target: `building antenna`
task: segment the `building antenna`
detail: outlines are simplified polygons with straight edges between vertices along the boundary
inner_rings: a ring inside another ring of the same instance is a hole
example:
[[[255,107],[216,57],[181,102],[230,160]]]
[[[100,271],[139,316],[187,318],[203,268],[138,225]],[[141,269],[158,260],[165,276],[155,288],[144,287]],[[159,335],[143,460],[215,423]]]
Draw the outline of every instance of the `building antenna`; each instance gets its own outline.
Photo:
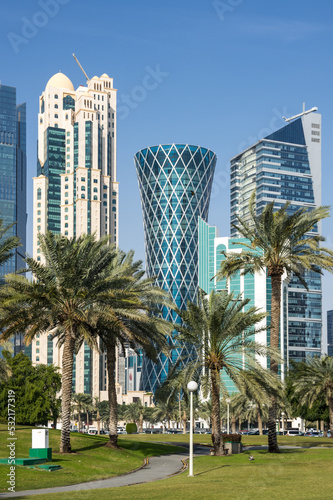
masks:
[[[75,60],[82,71],[86,78],[87,82],[88,83],[90,79],[89,78],[87,74],[78,60],[75,54],[74,53],[72,54]]]
[[[318,108],[316,107],[314,107],[306,111],[305,110],[305,103],[303,103],[303,112],[289,118],[283,117],[285,116],[281,117],[286,121],[284,122],[289,122],[304,115],[308,114],[312,112],[318,111]]]

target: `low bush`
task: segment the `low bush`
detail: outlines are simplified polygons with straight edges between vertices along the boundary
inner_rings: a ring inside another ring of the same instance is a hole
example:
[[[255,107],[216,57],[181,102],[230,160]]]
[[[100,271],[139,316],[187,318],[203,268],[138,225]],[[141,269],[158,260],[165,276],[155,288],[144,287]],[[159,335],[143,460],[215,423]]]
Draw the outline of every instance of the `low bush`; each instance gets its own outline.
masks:
[[[240,443],[241,441],[242,436],[239,434],[222,434],[223,442],[231,442]]]
[[[137,432],[137,427],[136,423],[127,423],[126,426],[126,430],[127,434],[132,434]]]

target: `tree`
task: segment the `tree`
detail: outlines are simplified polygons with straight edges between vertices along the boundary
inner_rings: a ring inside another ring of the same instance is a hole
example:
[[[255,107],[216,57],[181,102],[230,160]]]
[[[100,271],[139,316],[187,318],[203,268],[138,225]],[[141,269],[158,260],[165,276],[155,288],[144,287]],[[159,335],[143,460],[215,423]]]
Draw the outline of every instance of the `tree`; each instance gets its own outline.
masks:
[[[244,310],[250,299],[243,300],[240,295],[234,297],[233,293],[229,294],[225,291],[218,293],[212,291],[207,299],[203,291],[199,290],[197,304],[188,302],[186,310],[177,312],[183,321],[183,325],[176,325],[179,335],[179,339],[193,345],[199,357],[191,363],[193,370],[202,374],[201,382],[204,395],[210,392],[212,401],[212,438],[215,455],[224,454],[223,443],[221,437],[220,408],[220,391],[227,393],[221,378],[222,369],[237,386],[239,377],[244,367],[256,365],[255,355],[267,355],[267,348],[257,343],[252,340],[254,334],[262,330],[260,326],[255,327],[260,324],[266,315],[260,312],[254,306]]]
[[[0,360],[0,384],[4,382],[8,381],[8,379],[11,374],[10,366],[9,365],[6,361],[6,359],[2,357]],[[9,341],[1,340],[0,338],[0,354],[5,351],[7,351],[10,353],[14,352],[13,351],[13,346],[11,342]]]
[[[306,362],[302,362],[298,363],[294,377],[293,385],[295,394],[299,396],[301,405],[308,405],[311,409],[314,404],[324,396],[329,413],[329,420],[331,435],[333,435],[333,357],[327,355],[320,357],[316,356],[312,358],[308,358]]]
[[[80,433],[82,429],[81,420],[81,414],[87,411],[87,407],[90,408],[91,406],[92,399],[90,395],[89,394],[79,393],[74,393],[72,396],[72,404],[74,411],[76,411],[78,417],[79,427],[79,431]],[[87,424],[87,428],[89,428],[89,419],[88,417]]]
[[[248,240],[248,243],[240,243],[244,248],[241,253],[230,253],[222,252],[225,257],[217,274],[217,279],[231,276],[240,271],[243,275],[267,270],[267,274],[271,279],[272,294],[271,299],[270,346],[278,351],[279,345],[280,309],[282,276],[285,272],[297,276],[303,285],[307,287],[304,277],[304,271],[309,270],[318,273],[322,273],[322,269],[332,272],[333,268],[333,251],[319,246],[326,239],[315,232],[320,221],[329,216],[329,209],[325,206],[314,208],[301,208],[292,214],[289,201],[281,209],[275,209],[274,202],[267,204],[260,215],[256,214],[255,192],[253,192],[249,205],[250,222],[236,215],[238,223],[233,225],[240,235]],[[269,452],[278,454],[279,448],[277,443],[276,424],[276,398],[272,396],[269,412],[268,433]],[[278,361],[272,359],[270,365],[271,372],[277,376],[278,372]]]
[[[0,388],[0,414],[3,418],[7,417],[8,407],[8,390],[14,391],[15,395],[15,418],[17,424],[26,425],[46,425],[53,416],[54,409],[57,405],[57,393],[60,389],[61,385],[61,378],[55,367],[42,365],[34,367],[30,359],[22,353],[20,353],[13,357],[5,351],[4,356],[11,369],[11,376],[8,381],[2,384]]]
[[[133,423],[137,423],[139,421],[141,413],[142,413],[143,409],[141,401],[140,402],[136,402],[125,405],[125,408],[123,412],[123,417],[126,421],[127,422],[129,421]]]
[[[5,236],[16,223],[14,223],[4,226],[4,220],[0,218],[0,268],[13,254],[13,250],[20,246],[22,246],[20,240],[19,236],[9,236],[5,238]]]
[[[127,344],[136,351],[143,349],[147,357],[157,362],[159,352],[168,353],[168,343],[167,338],[174,326],[161,318],[161,310],[164,305],[171,306],[168,294],[155,285],[155,278],[143,278],[145,272],[142,268],[142,261],[133,261],[134,252],[120,252],[113,260],[111,274],[116,279],[121,279],[121,293],[115,298],[113,293],[105,298],[106,302],[110,301],[112,309],[112,316],[100,318],[96,331],[101,339],[106,352],[108,379],[108,391],[110,410],[110,430],[108,446],[118,448],[117,424],[118,420],[117,409],[117,399],[114,375],[115,371],[116,351],[117,344],[121,345],[124,350]]]
[[[34,280],[30,281],[23,276],[11,275],[6,276],[6,285],[0,289],[1,312],[0,327],[2,338],[6,339],[18,332],[25,332],[24,341],[28,345],[39,332],[52,332],[53,336],[58,336],[59,342],[63,346],[62,367],[62,423],[60,451],[64,453],[71,453],[70,434],[70,416],[72,391],[73,357],[76,348],[85,340],[90,347],[97,347],[96,334],[95,330],[98,319],[102,314],[107,319],[110,313],[105,304],[105,297],[118,283],[114,284],[109,272],[110,266],[117,251],[108,245],[109,237],[102,238],[98,241],[91,235],[74,238],[54,235],[50,232],[39,236],[40,247],[45,258],[45,265],[29,257],[26,258],[28,269],[34,275]]]
[[[156,422],[166,422],[167,424],[167,428],[170,429],[170,422],[177,419],[177,410],[173,401],[169,400],[165,402],[160,401],[157,405],[153,413],[153,416]]]

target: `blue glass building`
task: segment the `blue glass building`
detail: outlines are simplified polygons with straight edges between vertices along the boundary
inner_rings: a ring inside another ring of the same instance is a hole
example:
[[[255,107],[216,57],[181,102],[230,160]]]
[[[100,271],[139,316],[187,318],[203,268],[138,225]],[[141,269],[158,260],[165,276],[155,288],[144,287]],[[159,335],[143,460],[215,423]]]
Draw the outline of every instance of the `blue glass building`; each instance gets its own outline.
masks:
[[[17,249],[14,254],[0,269],[0,277],[8,273],[12,273],[25,266],[23,260],[26,249],[26,220],[27,216],[26,211],[26,104],[16,105],[16,88],[2,85],[0,85],[0,216],[3,220],[5,226],[17,222],[6,234],[5,237],[16,235],[20,237],[22,246]],[[22,349],[22,342],[21,335],[18,335],[15,340],[15,354]]]
[[[272,133],[235,157],[231,161],[231,223],[236,223],[236,214],[246,218],[248,214],[248,204],[252,191],[256,188],[256,206],[258,215],[267,203],[274,201],[277,209],[290,200],[290,213],[302,207],[314,207],[321,204],[321,115],[314,112],[304,112],[278,131]],[[288,287],[288,317],[287,360],[303,361],[307,356],[320,355],[323,347],[322,342],[322,309],[321,276],[313,272],[304,272],[304,278],[310,290],[306,290],[299,280],[292,276]],[[232,238],[238,234],[232,226],[231,231]],[[316,228],[320,233],[320,227]]]
[[[216,154],[209,150],[201,147],[182,144],[157,145],[141,150],[134,157],[138,177],[143,215],[145,242],[146,268],[148,276],[156,276],[158,285],[169,292],[179,309],[185,308],[187,301],[195,301],[198,285],[198,216],[207,221],[212,183],[216,161]],[[170,359],[161,353],[157,365],[144,358],[142,370],[141,389],[153,392],[167,378],[170,363],[175,363],[180,356],[189,354],[187,346],[180,348],[173,348]],[[168,320],[176,321],[177,317],[171,310],[164,308],[163,317]]]

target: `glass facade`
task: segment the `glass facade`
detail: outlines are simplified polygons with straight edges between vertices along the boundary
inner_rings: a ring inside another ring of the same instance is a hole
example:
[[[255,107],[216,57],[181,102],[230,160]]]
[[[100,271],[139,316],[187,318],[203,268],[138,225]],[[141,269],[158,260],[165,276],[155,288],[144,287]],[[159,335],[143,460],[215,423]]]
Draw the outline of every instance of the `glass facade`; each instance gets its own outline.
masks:
[[[0,269],[0,278],[8,273],[12,273],[19,269],[25,267],[23,260],[26,250],[26,220],[27,216],[26,211],[26,104],[16,105],[16,88],[3,85],[0,85],[0,216],[3,220],[5,226],[17,222],[6,234],[5,237],[16,235],[20,237],[22,246],[17,249],[14,254]],[[14,350],[15,354],[23,349],[22,339],[22,335],[18,334],[14,340]]]
[[[267,203],[274,201],[277,209],[290,200],[289,210],[291,214],[303,206],[310,208],[320,204],[321,149],[320,144],[320,115],[312,113],[302,116],[261,140],[250,148],[231,160],[231,224],[237,223],[236,215],[247,218],[248,212],[248,205],[251,194],[256,188],[256,208],[258,215]],[[320,354],[322,346],[322,309],[321,276],[313,272],[304,272],[304,278],[310,290],[305,289],[301,282],[294,276],[290,278],[288,297],[288,335],[286,339],[288,359],[300,360],[313,349],[315,354]],[[236,237],[237,231],[231,226],[231,235]],[[319,228],[313,228],[317,232]]]
[[[181,144],[158,145],[141,150],[134,156],[139,184],[143,216],[145,240],[146,267],[148,276],[156,276],[158,285],[169,292],[177,306],[181,309],[185,308],[187,301],[195,301],[198,285],[198,216],[207,221],[211,189],[216,161],[216,155],[210,150],[195,146]],[[141,382],[142,390],[154,391],[167,377],[171,360],[161,353],[157,365],[144,358]],[[175,362],[183,355],[189,354],[187,347],[172,349],[171,362]],[[162,314],[166,320],[178,321],[175,313],[165,307]]]

